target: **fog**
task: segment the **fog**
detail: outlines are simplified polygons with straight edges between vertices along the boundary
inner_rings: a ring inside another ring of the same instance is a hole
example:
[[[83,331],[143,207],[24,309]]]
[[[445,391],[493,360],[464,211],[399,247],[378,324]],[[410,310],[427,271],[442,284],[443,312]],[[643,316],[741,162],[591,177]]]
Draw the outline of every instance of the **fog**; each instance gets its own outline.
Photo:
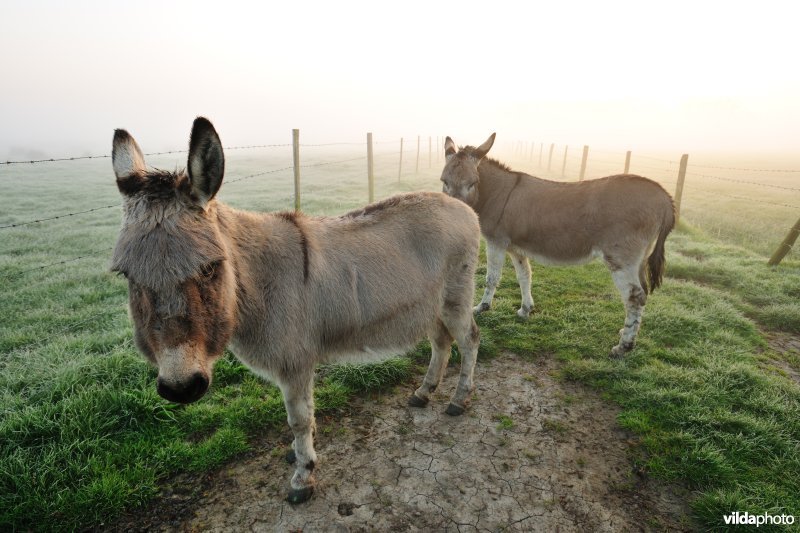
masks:
[[[499,142],[518,140],[649,151],[796,152],[800,131],[800,74],[795,57],[800,45],[791,3],[738,4],[726,2],[652,4],[648,2],[517,2],[368,2],[274,3],[218,2],[42,2],[4,1],[0,7],[0,159],[108,153],[113,129],[121,126],[132,132],[146,151],[185,148],[192,118],[201,114],[213,120],[226,145],[290,142],[291,128],[300,128],[304,142],[361,141],[368,130],[378,139],[417,135],[452,135],[458,143],[479,143],[496,130]]]

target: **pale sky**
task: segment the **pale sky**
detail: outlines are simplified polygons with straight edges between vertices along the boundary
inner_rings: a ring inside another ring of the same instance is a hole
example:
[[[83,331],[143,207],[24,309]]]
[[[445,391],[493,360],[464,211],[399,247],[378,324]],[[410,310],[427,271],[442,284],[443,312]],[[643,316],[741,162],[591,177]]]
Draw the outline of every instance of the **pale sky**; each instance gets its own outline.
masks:
[[[0,159],[17,157],[31,149],[50,156],[108,153],[114,127],[128,128],[147,151],[185,148],[192,119],[203,114],[213,121],[226,145],[290,142],[292,128],[300,128],[304,142],[361,141],[369,130],[379,139],[416,135],[452,135],[459,144],[478,144],[495,130],[499,141],[524,140],[590,145],[605,149],[664,150],[796,151],[800,142],[800,36],[798,11],[790,2],[565,2],[416,2],[305,2],[1,1],[0,14]]]

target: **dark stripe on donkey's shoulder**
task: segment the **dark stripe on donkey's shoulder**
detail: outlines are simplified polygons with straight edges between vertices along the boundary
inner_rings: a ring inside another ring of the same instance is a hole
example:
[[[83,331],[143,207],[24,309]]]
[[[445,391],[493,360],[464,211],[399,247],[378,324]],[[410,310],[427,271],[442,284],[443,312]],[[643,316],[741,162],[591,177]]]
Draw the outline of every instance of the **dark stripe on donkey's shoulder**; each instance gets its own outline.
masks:
[[[309,262],[308,243],[306,234],[302,226],[298,221],[298,213],[294,212],[282,212],[277,215],[294,225],[300,234],[300,238],[303,254],[303,271],[304,281],[308,282],[309,272]]]

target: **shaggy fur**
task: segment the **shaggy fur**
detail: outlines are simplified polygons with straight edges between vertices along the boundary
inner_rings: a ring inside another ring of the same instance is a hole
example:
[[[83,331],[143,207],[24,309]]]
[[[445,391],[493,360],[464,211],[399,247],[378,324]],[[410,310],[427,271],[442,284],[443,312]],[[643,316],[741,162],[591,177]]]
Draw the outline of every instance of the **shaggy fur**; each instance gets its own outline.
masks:
[[[659,184],[639,176],[626,174],[579,182],[553,182],[513,171],[506,165],[485,157],[494,142],[494,133],[482,146],[457,149],[449,136],[445,142],[446,163],[442,175],[444,192],[469,204],[479,216],[481,230],[487,242],[487,284],[481,303],[475,309],[477,313],[489,309],[500,277],[506,251],[510,252],[522,293],[522,305],[518,312],[519,317],[527,317],[534,306],[530,291],[530,258],[545,264],[567,265],[584,263],[598,257],[604,260],[621,295],[627,311],[625,326],[620,332],[620,343],[612,349],[612,354],[618,356],[633,348],[647,295],[660,285],[665,264],[664,243],[675,222],[672,198]]]
[[[424,406],[443,376],[453,338],[459,343],[462,356],[461,378],[447,412],[462,413],[471,396],[479,336],[471,311],[480,232],[477,217],[469,207],[438,192],[400,195],[340,217],[312,217],[297,213],[260,214],[235,210],[214,199],[222,180],[224,158],[217,134],[207,120],[198,117],[193,128],[187,173],[147,172],[140,149],[126,131],[116,131],[112,161],[124,202],[123,221],[111,268],[125,274],[129,281],[130,303],[137,347],[159,368],[158,391],[167,399],[187,403],[201,398],[211,381],[213,365],[227,345],[253,371],[277,384],[282,390],[294,439],[296,463],[289,500],[296,504],[309,498],[315,483],[312,473],[318,462],[313,446],[314,422],[313,383],[316,364],[337,361],[368,361],[404,352],[427,335],[433,345],[431,363],[423,382],[409,403]]]

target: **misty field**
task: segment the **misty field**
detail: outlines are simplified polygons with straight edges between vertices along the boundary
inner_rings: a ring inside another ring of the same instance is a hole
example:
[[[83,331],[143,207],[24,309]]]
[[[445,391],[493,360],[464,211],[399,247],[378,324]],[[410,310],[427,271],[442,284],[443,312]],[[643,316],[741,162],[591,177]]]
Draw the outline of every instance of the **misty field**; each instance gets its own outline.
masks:
[[[723,529],[722,516],[732,511],[800,515],[800,351],[782,348],[800,337],[800,259],[793,251],[777,269],[765,266],[768,257],[800,214],[797,173],[759,175],[693,166],[690,158],[680,226],[667,240],[667,277],[663,287],[649,299],[637,347],[625,360],[608,359],[624,315],[621,301],[603,264],[569,268],[533,266],[534,313],[526,323],[515,317],[520,298],[513,270],[507,262],[493,309],[477,318],[482,334],[479,363],[509,351],[529,359],[548,357],[558,361],[558,378],[587,384],[621,407],[618,423],[638,436],[631,460],[647,475],[689,488],[694,528]],[[126,281],[108,272],[108,260],[120,223],[120,202],[109,159],[0,166],[0,238],[0,529],[71,529],[97,526],[158,496],[161,481],[181,472],[203,472],[223,464],[250,449],[254,438],[266,429],[286,425],[280,392],[246,370],[229,355],[216,366],[212,389],[202,401],[186,406],[170,405],[155,393],[155,371],[135,352],[127,309]],[[362,146],[312,147],[302,148],[302,209],[310,214],[337,215],[367,203],[366,157]],[[220,199],[238,208],[267,212],[293,208],[293,181],[291,168],[291,147],[229,150]],[[419,378],[418,367],[429,349],[424,342],[410,355],[376,366],[323,368],[316,391],[318,412],[333,415],[357,395]],[[392,141],[375,145],[375,199],[410,190],[438,190],[443,157],[423,150],[416,173],[415,150],[406,145],[402,178],[398,179],[398,143]],[[554,158],[550,173],[527,155],[498,152],[495,156],[519,170],[554,179],[576,179],[578,161],[570,154],[565,178],[561,178],[561,154]],[[630,171],[657,179],[672,194],[677,168],[670,159],[639,158],[634,154]],[[591,156],[587,178],[621,172],[625,154],[601,153]],[[707,166],[792,168],[762,161],[707,158]],[[149,157],[149,165],[168,169],[184,166],[185,154]],[[483,288],[486,260],[482,255],[476,286]]]

